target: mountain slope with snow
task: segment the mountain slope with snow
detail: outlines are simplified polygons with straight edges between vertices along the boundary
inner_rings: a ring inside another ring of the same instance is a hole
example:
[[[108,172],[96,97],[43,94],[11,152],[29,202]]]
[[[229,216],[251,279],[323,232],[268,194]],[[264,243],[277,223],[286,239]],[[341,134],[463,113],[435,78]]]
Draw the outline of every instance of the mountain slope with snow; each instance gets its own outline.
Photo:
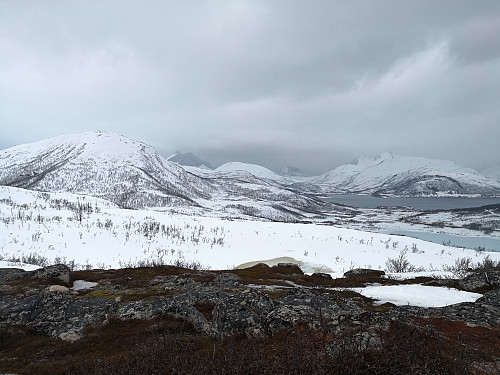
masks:
[[[311,182],[320,186],[323,192],[338,193],[348,193],[404,195],[416,196],[423,195],[454,195],[465,194],[496,195],[500,194],[500,183],[487,178],[476,171],[459,165],[453,162],[416,157],[401,156],[386,153],[374,158],[360,158],[356,164],[343,165],[323,175],[313,178]]]
[[[243,176],[230,173],[217,173],[197,168],[184,168],[163,158],[151,146],[114,134],[99,132],[65,135],[29,144],[21,145],[0,151],[0,185],[10,186],[39,191],[76,193],[106,199],[122,207],[167,210],[173,209],[205,214],[214,213],[219,216],[254,217],[277,220],[295,221],[330,210],[332,206],[321,201],[300,195],[247,173]]]
[[[135,208],[168,205],[176,206],[193,204],[196,198],[209,198],[214,189],[202,179],[187,172],[178,165],[168,162],[150,146],[118,135],[102,132],[64,135],[30,144],[17,146],[0,151],[0,184],[40,191],[65,192],[90,195],[107,199],[122,206]]]

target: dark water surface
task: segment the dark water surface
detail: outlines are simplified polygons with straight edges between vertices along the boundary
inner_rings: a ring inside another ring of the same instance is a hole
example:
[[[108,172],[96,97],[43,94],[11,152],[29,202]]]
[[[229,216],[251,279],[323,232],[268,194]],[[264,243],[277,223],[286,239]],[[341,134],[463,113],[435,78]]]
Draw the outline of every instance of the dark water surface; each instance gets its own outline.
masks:
[[[500,198],[480,198],[448,197],[389,197],[385,198],[368,195],[345,194],[343,195],[333,195],[327,198],[322,199],[329,202],[338,203],[354,207],[363,208],[392,207],[410,207],[419,210],[443,210],[478,207],[495,204],[500,204]]]

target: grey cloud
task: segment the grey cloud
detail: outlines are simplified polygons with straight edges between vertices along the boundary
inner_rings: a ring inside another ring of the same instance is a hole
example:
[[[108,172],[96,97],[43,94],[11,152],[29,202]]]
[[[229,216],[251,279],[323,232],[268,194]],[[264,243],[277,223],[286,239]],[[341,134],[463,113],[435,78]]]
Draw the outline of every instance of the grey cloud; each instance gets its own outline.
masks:
[[[48,2],[0,1],[0,148],[66,133],[100,129],[119,133],[149,143],[167,155],[176,150],[199,152],[201,157],[214,164],[237,160],[256,163],[275,169],[291,163],[310,173],[321,173],[364,154],[370,155],[390,150],[396,153],[451,159],[473,167],[500,164],[500,155],[493,143],[500,138],[499,117],[500,58],[499,32],[500,6],[497,1],[417,1],[236,1],[129,1],[69,2],[60,0]]]

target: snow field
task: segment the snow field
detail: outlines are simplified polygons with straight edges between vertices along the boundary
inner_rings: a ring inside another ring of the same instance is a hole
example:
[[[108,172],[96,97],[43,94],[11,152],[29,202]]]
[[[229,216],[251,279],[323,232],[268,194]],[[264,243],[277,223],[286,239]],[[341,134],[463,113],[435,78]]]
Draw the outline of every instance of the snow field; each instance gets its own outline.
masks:
[[[176,261],[197,262],[212,269],[230,269],[247,262],[267,260],[283,257],[294,258],[306,272],[323,272],[342,273],[353,268],[385,269],[388,258],[397,258],[403,250],[410,264],[418,269],[438,273],[443,270],[443,265],[452,265],[458,258],[469,257],[475,262],[480,262],[488,255],[495,260],[500,260],[500,253],[482,253],[471,250],[454,248],[400,236],[392,236],[358,230],[311,224],[296,224],[254,221],[233,221],[216,218],[198,217],[151,211],[117,209],[108,202],[95,198],[68,194],[40,193],[19,189],[0,187],[0,257],[4,259],[35,253],[54,261],[74,262],[83,267],[118,268],[145,260],[158,261],[168,264]],[[79,218],[75,213],[75,206],[56,205],[54,201],[64,199],[70,202],[89,204],[93,209],[83,212]]]

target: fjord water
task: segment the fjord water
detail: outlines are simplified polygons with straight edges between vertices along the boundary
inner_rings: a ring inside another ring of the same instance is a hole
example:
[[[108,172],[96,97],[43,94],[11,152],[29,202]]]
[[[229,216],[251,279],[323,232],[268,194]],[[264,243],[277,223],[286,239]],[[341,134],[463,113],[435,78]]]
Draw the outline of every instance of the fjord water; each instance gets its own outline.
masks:
[[[395,207],[410,207],[417,210],[441,210],[462,209],[486,206],[496,204],[500,204],[500,198],[433,197],[376,197],[368,195],[345,194],[347,195],[335,195],[325,199],[327,201],[360,208]],[[463,248],[500,252],[500,239],[484,236],[472,237],[430,232],[395,230],[389,230],[383,233],[390,234],[401,235],[439,244]]]
[[[500,252],[500,238],[482,237],[458,236],[449,234],[428,232],[397,230],[392,230],[383,233],[397,235],[401,235],[448,246],[478,250]]]
[[[370,195],[344,194],[342,195],[334,195],[324,198],[325,201],[342,204],[354,207],[363,208],[392,207],[410,207],[417,210],[445,210],[478,207],[495,204],[500,204],[500,198],[490,198],[476,197],[472,198],[466,197],[377,197]]]

